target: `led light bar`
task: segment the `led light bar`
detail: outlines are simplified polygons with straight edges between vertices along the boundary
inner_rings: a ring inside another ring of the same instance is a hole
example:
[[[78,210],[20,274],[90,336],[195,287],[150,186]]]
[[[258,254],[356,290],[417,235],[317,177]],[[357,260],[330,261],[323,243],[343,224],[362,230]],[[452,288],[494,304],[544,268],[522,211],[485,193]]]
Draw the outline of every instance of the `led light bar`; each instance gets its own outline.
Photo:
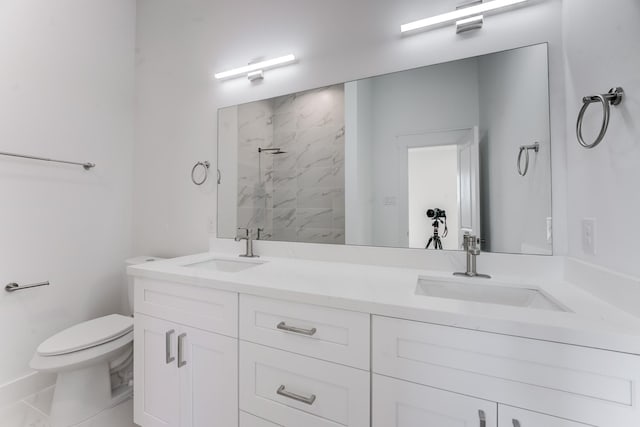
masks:
[[[450,22],[456,21],[473,16],[482,14],[494,10],[525,2],[529,0],[494,0],[488,2],[446,13],[405,24],[401,26],[401,33],[404,33],[420,29],[423,29]]]
[[[290,64],[296,61],[295,55],[291,54],[268,60],[253,63],[246,66],[222,72],[214,74],[215,79],[225,79],[242,76],[247,76],[252,73]]]

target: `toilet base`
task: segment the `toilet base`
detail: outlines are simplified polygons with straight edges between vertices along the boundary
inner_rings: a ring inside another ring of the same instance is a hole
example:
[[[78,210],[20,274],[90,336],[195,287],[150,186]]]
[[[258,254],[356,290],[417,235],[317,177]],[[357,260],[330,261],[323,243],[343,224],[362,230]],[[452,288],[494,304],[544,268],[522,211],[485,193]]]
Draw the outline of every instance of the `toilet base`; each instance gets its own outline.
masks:
[[[69,427],[80,423],[96,415],[103,410],[117,405],[131,396],[131,389],[125,391],[116,396],[112,396],[109,362],[104,362],[75,370],[58,373],[51,409],[50,423],[52,427]]]

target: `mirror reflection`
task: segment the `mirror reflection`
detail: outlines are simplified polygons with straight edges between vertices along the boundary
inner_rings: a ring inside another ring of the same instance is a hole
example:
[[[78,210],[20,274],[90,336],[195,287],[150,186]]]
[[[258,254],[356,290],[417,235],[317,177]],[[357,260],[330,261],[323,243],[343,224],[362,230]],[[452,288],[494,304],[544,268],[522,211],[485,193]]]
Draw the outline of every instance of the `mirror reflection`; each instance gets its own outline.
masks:
[[[235,238],[238,228],[252,228],[255,238],[269,240],[417,248],[431,250],[459,250],[466,232],[480,237],[483,251],[536,254],[552,254],[551,215],[551,181],[547,44],[543,44],[399,72],[225,108],[219,111],[218,159],[220,172],[218,226],[218,237]]]

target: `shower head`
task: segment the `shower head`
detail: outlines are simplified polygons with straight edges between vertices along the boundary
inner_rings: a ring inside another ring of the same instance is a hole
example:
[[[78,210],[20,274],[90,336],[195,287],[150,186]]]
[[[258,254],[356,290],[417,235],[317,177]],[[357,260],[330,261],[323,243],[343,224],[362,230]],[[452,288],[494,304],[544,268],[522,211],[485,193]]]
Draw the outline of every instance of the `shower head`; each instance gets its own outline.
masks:
[[[267,152],[273,155],[284,154],[287,152],[285,151],[284,151],[279,148],[266,148],[258,147],[258,153]]]

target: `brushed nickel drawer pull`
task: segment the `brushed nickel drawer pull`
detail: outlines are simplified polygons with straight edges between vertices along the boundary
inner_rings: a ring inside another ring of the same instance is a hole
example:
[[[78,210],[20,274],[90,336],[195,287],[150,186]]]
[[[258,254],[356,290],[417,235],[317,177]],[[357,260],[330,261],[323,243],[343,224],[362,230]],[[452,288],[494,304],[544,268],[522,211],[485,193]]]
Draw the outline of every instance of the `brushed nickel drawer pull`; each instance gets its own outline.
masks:
[[[278,329],[299,334],[307,335],[308,336],[312,336],[317,332],[316,328],[306,329],[285,325],[287,324],[283,321],[277,325],[277,329]]]
[[[285,385],[281,385],[277,390],[277,394],[309,405],[311,405],[315,402],[316,398],[316,394],[313,394],[309,397],[302,396],[285,390]]]
[[[515,419],[511,420],[513,421],[513,427],[521,427],[521,425],[519,421],[520,420]]]
[[[180,368],[188,364],[186,360],[184,360],[184,339],[188,336],[186,335],[188,334],[184,333],[178,336],[178,368]]]
[[[480,427],[486,427],[486,416],[484,411],[483,410],[479,410],[478,413],[480,421]]]
[[[165,334],[165,356],[166,364],[168,364],[172,363],[175,359],[176,358],[171,355],[171,336],[176,332],[173,329],[168,331]]]

